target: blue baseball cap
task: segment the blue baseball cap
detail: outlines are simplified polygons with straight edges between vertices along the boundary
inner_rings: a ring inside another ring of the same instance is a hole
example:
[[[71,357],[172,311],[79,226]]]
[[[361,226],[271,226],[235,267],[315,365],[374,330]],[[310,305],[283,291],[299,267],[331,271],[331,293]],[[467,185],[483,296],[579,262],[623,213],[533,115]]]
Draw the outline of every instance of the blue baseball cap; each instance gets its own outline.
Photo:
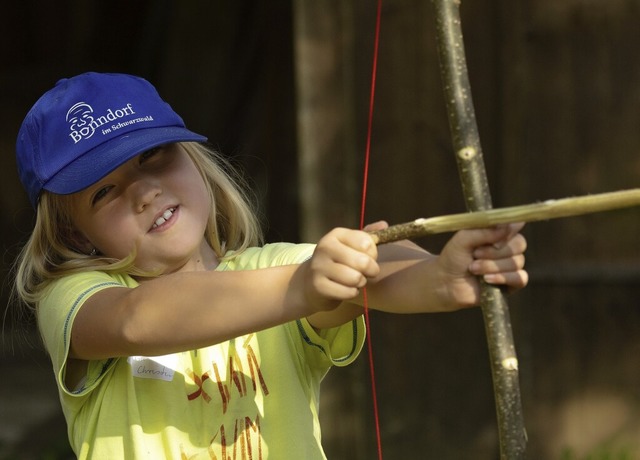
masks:
[[[19,130],[16,150],[19,176],[33,206],[36,207],[42,189],[57,194],[69,194],[77,192],[93,184],[133,157],[152,148],[169,143],[184,141],[204,142],[207,138],[186,129],[184,122],[160,96],[154,87],[146,80],[136,76],[122,74],[89,72],[71,78],[59,80],[54,87],[43,95],[29,111]]]

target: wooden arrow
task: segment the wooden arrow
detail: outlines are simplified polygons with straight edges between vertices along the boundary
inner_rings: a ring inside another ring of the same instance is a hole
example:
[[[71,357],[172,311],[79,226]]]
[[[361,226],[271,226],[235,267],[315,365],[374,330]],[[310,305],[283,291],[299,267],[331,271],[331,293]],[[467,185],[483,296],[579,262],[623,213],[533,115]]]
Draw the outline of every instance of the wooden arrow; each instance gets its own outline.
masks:
[[[612,210],[640,205],[640,189],[627,190],[553,200],[518,206],[491,209],[482,211],[454,214],[427,218],[419,218],[410,222],[394,225],[380,231],[370,232],[377,245],[405,239],[413,239],[441,233],[453,232],[465,229],[486,228],[508,223],[544,221],[559,218],[576,216]]]

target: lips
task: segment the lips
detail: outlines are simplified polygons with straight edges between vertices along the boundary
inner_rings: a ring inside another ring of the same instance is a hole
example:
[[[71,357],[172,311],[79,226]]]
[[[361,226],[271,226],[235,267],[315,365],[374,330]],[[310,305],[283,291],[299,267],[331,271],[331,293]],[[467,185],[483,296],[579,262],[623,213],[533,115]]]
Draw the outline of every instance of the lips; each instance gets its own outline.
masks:
[[[165,210],[161,216],[156,219],[152,227],[152,229],[154,229],[162,225],[168,221],[173,215],[174,211],[175,212],[176,208],[170,208],[166,210]]]

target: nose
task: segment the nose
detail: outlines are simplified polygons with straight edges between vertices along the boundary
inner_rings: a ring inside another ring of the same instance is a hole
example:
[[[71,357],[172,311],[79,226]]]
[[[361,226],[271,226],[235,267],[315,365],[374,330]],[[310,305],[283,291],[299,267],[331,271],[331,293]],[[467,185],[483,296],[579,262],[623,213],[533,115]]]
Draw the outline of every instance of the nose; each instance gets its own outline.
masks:
[[[149,177],[144,175],[140,175],[129,184],[129,192],[131,196],[133,206],[136,212],[139,213],[143,212],[156,198],[162,194],[162,189],[156,181]]]

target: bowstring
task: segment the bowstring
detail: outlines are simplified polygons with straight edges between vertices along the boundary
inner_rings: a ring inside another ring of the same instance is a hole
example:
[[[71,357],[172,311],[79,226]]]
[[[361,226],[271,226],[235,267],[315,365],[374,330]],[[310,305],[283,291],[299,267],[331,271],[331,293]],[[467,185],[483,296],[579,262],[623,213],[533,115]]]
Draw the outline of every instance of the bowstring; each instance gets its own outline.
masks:
[[[371,146],[376,80],[381,18],[382,0],[377,0],[377,7],[375,25],[373,58],[372,62],[371,81],[367,127],[363,177],[362,196],[360,218],[360,228],[362,229],[365,225],[366,202]],[[368,333],[367,346],[369,361],[369,367],[376,436],[378,459],[382,460],[382,449],[380,429],[380,424],[373,353],[371,328],[369,314],[367,291],[365,287],[363,294],[364,313],[366,329]]]

